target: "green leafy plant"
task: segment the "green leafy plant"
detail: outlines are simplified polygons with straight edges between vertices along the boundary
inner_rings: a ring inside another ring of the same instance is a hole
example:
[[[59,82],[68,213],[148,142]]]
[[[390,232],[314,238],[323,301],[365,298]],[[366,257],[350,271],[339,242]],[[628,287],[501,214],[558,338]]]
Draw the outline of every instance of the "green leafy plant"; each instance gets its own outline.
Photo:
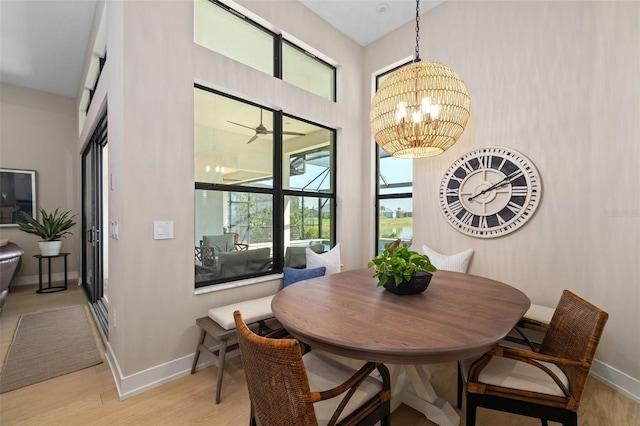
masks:
[[[384,251],[372,259],[368,264],[368,268],[375,268],[375,272],[373,276],[379,280],[377,287],[382,286],[388,282],[389,277],[393,277],[397,286],[404,281],[409,281],[414,273],[418,271],[435,272],[437,269],[430,261],[428,256],[408,249],[406,244],[401,244],[401,240],[398,239],[385,245]]]
[[[40,222],[25,212],[23,218],[17,222],[20,230],[28,233],[37,235],[45,241],[55,241],[60,240],[62,236],[73,233],[67,230],[75,225],[73,218],[76,215],[71,215],[71,211],[61,212],[57,209],[52,213],[47,213],[43,208],[39,209],[43,221]]]

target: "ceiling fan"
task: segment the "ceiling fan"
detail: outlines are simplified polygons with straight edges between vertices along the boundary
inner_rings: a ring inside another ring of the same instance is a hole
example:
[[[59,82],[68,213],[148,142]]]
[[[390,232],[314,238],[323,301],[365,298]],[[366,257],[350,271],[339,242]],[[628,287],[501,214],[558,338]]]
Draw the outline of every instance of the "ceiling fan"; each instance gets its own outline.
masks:
[[[255,128],[231,121],[228,121],[229,123],[249,129],[255,131],[255,135],[250,138],[247,142],[247,144],[251,143],[256,140],[260,136],[262,136],[273,133],[273,131],[267,129],[262,123],[263,119],[263,111],[264,110],[260,109],[260,124]],[[305,136],[305,134],[296,132],[284,131],[283,132],[284,135],[288,135]]]

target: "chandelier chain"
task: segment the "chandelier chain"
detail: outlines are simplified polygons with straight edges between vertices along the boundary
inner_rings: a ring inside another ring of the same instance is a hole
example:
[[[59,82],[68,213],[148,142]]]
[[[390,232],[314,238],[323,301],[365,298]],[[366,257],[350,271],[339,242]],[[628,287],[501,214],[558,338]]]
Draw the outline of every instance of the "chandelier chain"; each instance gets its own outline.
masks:
[[[416,3],[416,38],[415,57],[414,62],[418,62],[420,61],[419,48],[419,42],[420,38],[419,33],[420,28],[419,24],[420,20],[419,11],[420,10],[419,5],[419,0],[417,0]]]

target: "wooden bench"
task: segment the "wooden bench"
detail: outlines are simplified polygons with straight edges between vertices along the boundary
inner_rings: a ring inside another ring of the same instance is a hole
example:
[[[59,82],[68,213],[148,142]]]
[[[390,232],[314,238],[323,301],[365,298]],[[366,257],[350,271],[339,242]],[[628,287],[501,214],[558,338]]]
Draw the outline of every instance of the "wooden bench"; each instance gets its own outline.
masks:
[[[218,373],[215,398],[216,405],[220,402],[225,360],[239,353],[235,325],[233,321],[233,311],[238,310],[252,322],[247,322],[248,326],[259,335],[264,335],[282,327],[271,313],[271,300],[273,296],[263,298],[242,302],[208,310],[208,316],[197,318],[196,323],[200,328],[200,335],[197,343],[194,360],[192,365],[191,374],[195,373],[199,357],[203,351],[212,355],[213,361],[218,368]],[[219,346],[211,348],[204,343],[208,335]]]

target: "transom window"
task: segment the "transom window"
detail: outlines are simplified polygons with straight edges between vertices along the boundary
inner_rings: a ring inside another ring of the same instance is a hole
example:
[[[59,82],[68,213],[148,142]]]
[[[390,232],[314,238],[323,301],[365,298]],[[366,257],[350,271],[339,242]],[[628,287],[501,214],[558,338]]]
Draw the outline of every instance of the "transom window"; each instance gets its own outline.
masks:
[[[313,54],[299,47],[291,41],[284,40],[282,36],[271,31],[231,8],[215,0],[194,0],[194,42],[204,47],[287,82],[332,101],[336,101],[336,68]]]

